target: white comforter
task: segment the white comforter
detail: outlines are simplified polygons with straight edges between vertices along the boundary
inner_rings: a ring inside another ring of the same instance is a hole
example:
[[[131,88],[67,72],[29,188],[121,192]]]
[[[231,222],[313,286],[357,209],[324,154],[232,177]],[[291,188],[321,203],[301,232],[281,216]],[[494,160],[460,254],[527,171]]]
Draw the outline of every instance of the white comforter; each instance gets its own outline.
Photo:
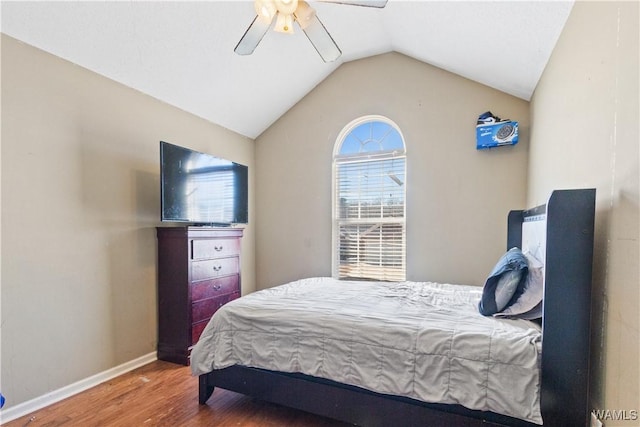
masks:
[[[236,364],[286,372],[298,372],[357,386],[382,393],[406,396],[428,402],[459,404],[471,409],[491,411],[542,424],[539,403],[539,369],[541,330],[536,324],[523,320],[498,319],[479,315],[477,308],[482,289],[477,287],[419,282],[384,283],[338,281],[330,278],[311,278],[253,293],[225,305],[214,316],[191,352],[191,373],[198,375]]]

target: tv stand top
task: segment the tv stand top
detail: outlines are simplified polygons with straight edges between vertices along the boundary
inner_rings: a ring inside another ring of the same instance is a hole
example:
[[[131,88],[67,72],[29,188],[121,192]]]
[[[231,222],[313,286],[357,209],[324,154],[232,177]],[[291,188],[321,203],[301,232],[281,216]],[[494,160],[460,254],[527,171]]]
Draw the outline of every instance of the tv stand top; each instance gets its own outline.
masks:
[[[208,225],[184,225],[180,226],[156,227],[158,237],[163,236],[183,237],[185,236],[190,237],[227,238],[234,237],[232,238],[242,237],[244,229],[239,227],[234,227],[230,225],[219,227]]]

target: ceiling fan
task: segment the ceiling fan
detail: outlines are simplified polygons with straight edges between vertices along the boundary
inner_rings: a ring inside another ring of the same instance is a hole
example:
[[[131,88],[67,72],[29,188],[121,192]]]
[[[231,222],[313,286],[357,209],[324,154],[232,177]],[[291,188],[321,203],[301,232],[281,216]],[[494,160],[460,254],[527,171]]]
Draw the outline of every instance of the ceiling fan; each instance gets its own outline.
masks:
[[[275,21],[274,31],[293,34],[293,21],[297,22],[300,27],[325,62],[335,61],[342,53],[337,45],[316,14],[315,10],[303,0],[255,0],[254,5],[257,15],[236,46],[234,50],[238,55],[250,55],[254,50]],[[345,0],[341,1],[327,0],[317,0],[332,3],[370,7],[383,8],[388,0]]]

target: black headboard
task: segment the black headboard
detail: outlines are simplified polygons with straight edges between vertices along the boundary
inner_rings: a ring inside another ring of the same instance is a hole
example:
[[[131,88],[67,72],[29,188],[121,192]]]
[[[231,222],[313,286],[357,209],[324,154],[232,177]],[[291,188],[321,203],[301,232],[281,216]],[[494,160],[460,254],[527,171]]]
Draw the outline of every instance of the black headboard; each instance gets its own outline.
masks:
[[[543,243],[545,277],[542,326],[543,334],[541,376],[541,406],[544,425],[557,426],[589,426],[589,367],[592,272],[595,210],[595,189],[554,190],[546,204],[527,210],[510,211],[508,218],[508,230],[507,249],[517,246],[524,250],[534,251],[539,248],[531,247]]]

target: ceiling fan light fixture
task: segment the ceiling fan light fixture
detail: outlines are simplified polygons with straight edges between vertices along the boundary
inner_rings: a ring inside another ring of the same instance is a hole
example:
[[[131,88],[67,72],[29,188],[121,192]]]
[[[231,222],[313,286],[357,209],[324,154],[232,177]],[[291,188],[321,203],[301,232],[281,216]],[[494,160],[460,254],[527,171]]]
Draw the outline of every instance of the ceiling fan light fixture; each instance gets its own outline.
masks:
[[[298,1],[298,6],[294,14],[296,20],[302,29],[307,28],[311,23],[313,19],[316,15],[316,11],[304,1]]]
[[[284,14],[278,11],[276,23],[273,31],[290,34],[294,34],[293,27],[293,15],[289,14]]]
[[[288,15],[292,15],[296,10],[298,6],[298,0],[274,0],[275,5],[280,15],[281,14]]]
[[[276,6],[273,0],[255,0],[254,5],[255,10],[258,16],[263,20],[270,23],[277,12]]]

